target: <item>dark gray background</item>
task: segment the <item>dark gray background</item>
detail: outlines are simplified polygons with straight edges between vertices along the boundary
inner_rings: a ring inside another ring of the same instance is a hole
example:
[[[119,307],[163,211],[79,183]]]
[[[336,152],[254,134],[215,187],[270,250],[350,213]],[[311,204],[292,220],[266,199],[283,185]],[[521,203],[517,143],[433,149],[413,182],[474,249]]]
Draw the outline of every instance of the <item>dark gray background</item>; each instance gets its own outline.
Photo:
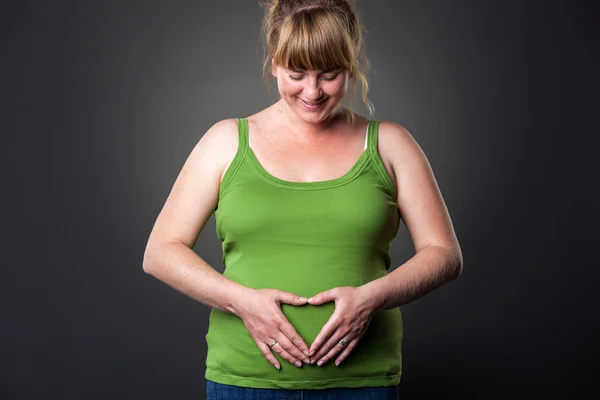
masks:
[[[269,95],[261,78],[260,12],[256,1],[47,1],[5,3],[0,16],[0,72],[2,151],[4,186],[0,348],[0,397],[4,399],[60,398],[65,399],[204,399],[205,343],[209,308],[180,294],[142,271],[142,256],[150,230],[187,156],[204,132],[219,119],[250,115],[276,101],[274,89]],[[405,330],[402,399],[494,399],[507,398],[578,398],[597,372],[596,283],[598,277],[595,185],[598,99],[598,13],[590,1],[361,1],[357,1],[367,31],[365,41],[373,68],[370,97],[376,108],[375,118],[398,121],[410,131],[427,154],[451,214],[464,256],[464,273],[458,280],[403,308]],[[194,249],[213,266],[222,271],[220,246],[211,218]],[[398,266],[414,254],[412,244],[403,224],[393,245],[393,264]]]

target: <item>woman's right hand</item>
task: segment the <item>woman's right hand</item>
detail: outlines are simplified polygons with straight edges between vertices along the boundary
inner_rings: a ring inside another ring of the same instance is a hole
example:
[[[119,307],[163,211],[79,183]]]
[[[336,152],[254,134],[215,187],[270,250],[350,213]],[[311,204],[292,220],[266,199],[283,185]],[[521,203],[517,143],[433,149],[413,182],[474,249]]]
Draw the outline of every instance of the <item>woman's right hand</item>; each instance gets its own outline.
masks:
[[[281,310],[282,303],[298,306],[307,304],[307,299],[294,294],[275,289],[255,289],[245,296],[242,306],[237,314],[243,321],[246,328],[266,358],[270,362],[278,369],[280,368],[279,362],[271,351],[276,351],[280,356],[298,367],[302,367],[302,361],[309,364],[309,349],[307,345],[288,320]],[[272,342],[277,343],[271,347]]]

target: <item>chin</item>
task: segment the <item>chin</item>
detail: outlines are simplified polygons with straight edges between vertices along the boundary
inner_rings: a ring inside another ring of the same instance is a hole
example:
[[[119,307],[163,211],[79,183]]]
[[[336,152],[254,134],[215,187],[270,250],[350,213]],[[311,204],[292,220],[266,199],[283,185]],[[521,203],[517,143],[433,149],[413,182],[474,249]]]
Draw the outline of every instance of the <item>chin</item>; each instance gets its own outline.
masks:
[[[306,120],[315,121],[321,121],[325,119],[331,115],[335,111],[335,107],[328,104],[329,100],[325,100],[318,109],[312,110],[308,109],[302,102],[299,98],[294,105],[293,109],[296,115],[302,119]]]
[[[331,113],[331,109],[327,111],[321,112],[308,112],[304,111],[296,112],[296,115],[301,119],[307,122],[316,123],[322,122],[322,121],[327,119]]]

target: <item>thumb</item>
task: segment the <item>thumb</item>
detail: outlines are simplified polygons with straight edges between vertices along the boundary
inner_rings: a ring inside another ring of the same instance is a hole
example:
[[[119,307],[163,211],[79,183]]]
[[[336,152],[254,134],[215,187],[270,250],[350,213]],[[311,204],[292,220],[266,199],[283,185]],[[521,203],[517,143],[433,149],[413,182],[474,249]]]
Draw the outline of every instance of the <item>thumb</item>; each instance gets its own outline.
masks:
[[[331,289],[326,291],[319,293],[308,299],[308,303],[312,305],[320,305],[325,303],[330,302],[335,300],[335,292]]]
[[[279,302],[282,303],[294,305],[302,305],[306,304],[307,300],[306,298],[302,297],[299,296],[293,293],[280,291],[279,294]]]

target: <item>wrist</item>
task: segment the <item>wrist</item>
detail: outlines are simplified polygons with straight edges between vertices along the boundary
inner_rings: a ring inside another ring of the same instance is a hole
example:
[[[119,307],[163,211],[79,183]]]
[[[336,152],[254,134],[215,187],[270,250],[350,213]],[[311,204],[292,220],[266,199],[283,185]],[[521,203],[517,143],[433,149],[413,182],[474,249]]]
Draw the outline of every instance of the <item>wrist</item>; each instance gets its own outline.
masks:
[[[384,309],[384,300],[383,291],[376,279],[359,287],[362,293],[368,308],[371,309],[372,313],[375,313]]]
[[[249,302],[249,299],[256,290],[242,285],[238,285],[240,286],[235,290],[233,292],[230,298],[226,307],[227,311],[241,318]]]

